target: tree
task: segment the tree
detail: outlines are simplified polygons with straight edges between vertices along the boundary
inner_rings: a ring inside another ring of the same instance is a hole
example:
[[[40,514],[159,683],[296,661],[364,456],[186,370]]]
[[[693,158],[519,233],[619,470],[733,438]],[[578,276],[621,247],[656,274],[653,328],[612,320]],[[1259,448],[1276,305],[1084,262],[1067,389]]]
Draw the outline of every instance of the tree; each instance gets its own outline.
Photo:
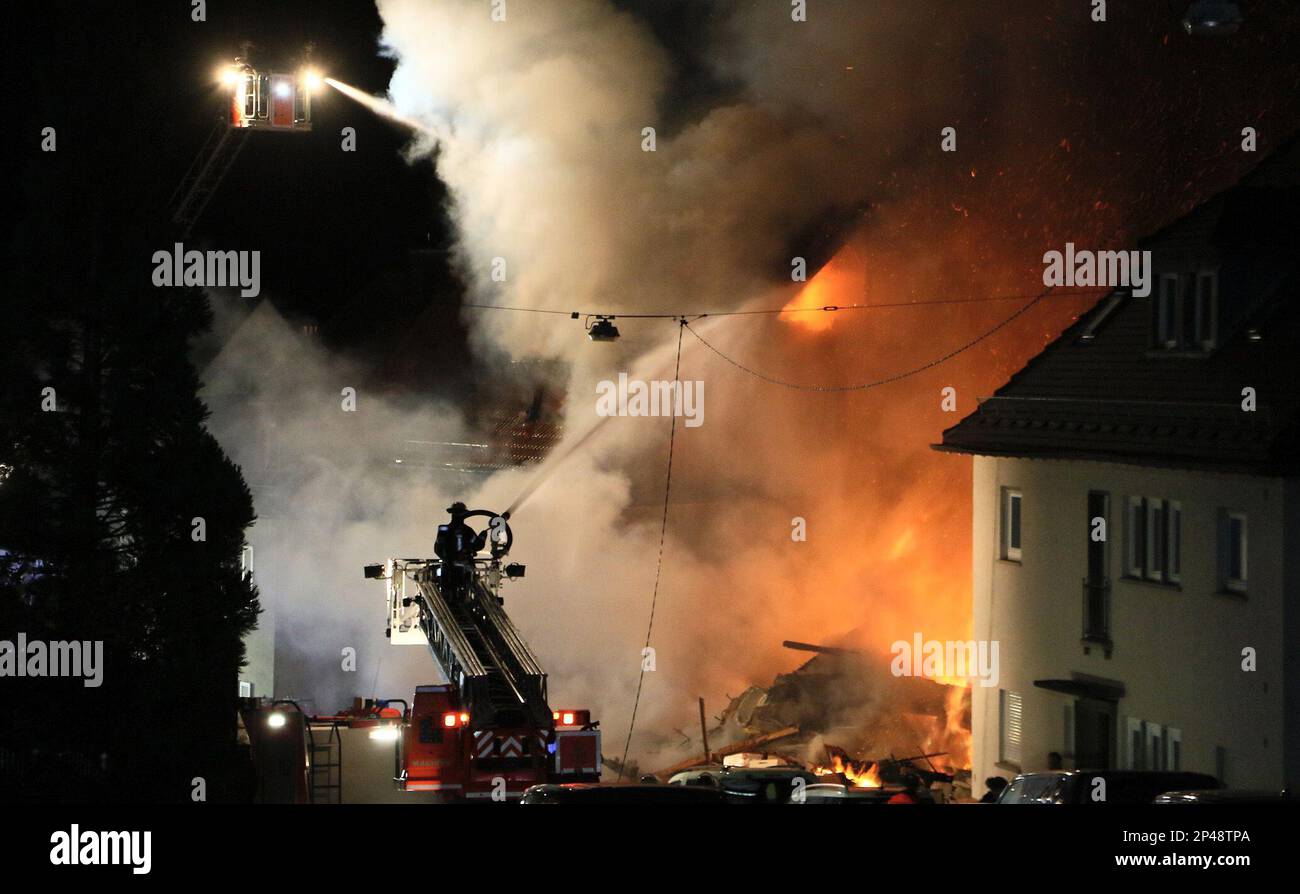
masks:
[[[211,324],[207,298],[200,290],[159,290],[150,283],[152,252],[172,245],[166,211],[167,185],[157,175],[157,154],[168,141],[156,113],[166,86],[154,67],[154,24],[143,10],[114,9],[100,18],[80,4],[70,4],[26,28],[28,43],[44,47],[60,64],[32,68],[26,134],[51,121],[60,135],[57,152],[29,152],[4,282],[6,332],[0,367],[0,639],[103,641],[103,686],[89,689],[76,680],[8,680],[0,714],[0,745],[28,766],[12,795],[46,799],[62,795],[84,801],[90,779],[103,797],[124,800],[188,799],[190,778],[220,779],[234,755],[237,679],[245,635],[254,627],[259,609],[256,589],[240,570],[245,529],[255,520],[251,496],[239,470],[203,426],[207,415],[187,348]],[[204,519],[205,540],[192,537],[195,517]]]

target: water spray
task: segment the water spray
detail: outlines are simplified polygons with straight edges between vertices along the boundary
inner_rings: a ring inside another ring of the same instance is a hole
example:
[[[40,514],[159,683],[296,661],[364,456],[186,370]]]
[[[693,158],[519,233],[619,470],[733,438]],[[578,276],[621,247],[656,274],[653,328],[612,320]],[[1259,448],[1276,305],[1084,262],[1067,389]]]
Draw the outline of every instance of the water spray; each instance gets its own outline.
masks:
[[[503,515],[508,519],[544,483],[567,458],[575,453],[605,425],[611,417],[602,417],[562,453],[549,459],[535,477],[528,483],[524,489],[513,501]]]
[[[331,77],[325,77],[324,83],[369,109],[377,115],[398,123],[431,137],[437,137],[437,133],[425,124],[412,118],[402,115],[389,100],[371,95]]]
[[[505,515],[509,517],[543,485],[561,464],[579,450],[614,417],[599,417],[596,422],[562,452],[551,456],[543,464],[538,473],[512,502]],[[657,377],[668,372],[674,366],[667,356],[662,363],[654,365],[648,373],[653,377]],[[684,327],[685,319],[674,315],[670,317]],[[679,381],[679,365],[674,372],[674,381]],[[628,315],[634,316],[657,317],[661,315]]]

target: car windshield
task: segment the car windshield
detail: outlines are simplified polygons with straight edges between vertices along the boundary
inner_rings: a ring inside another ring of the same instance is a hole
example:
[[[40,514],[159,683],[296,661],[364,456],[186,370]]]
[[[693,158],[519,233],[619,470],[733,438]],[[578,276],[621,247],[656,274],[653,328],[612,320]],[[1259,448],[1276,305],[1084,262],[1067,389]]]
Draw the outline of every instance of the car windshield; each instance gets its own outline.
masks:
[[[1056,775],[1032,775],[1017,777],[1003,793],[998,803],[1006,804],[1027,803],[1056,803],[1060,789],[1060,777]]]

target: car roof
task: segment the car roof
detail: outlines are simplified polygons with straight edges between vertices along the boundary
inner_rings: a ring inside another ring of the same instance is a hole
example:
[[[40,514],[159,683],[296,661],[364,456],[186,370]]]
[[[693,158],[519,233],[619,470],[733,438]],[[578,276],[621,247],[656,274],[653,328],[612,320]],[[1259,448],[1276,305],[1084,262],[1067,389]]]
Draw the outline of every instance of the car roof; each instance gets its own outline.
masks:
[[[1270,789],[1201,789],[1199,790],[1183,790],[1166,792],[1158,796],[1157,804],[1210,802],[1219,803],[1231,802],[1294,801],[1285,791]]]
[[[1218,781],[1212,775],[1196,771],[1164,770],[1107,769],[1073,769],[1069,770],[1047,770],[1018,773],[1015,779],[1027,778],[1084,776],[1091,777],[1101,776],[1107,778],[1136,778],[1157,780],[1162,779],[1204,779]]]
[[[524,794],[525,800],[567,803],[720,803],[720,794],[713,788],[675,785],[623,783],[604,784],[578,783],[574,784],[545,784],[530,787]]]

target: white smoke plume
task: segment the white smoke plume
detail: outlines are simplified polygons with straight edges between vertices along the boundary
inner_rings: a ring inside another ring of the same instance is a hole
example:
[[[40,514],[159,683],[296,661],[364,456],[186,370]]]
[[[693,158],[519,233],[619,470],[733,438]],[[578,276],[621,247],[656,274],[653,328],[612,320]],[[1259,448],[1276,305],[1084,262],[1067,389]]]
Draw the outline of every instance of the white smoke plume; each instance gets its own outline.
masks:
[[[388,95],[400,114],[422,121],[439,139],[417,139],[413,155],[431,154],[453,197],[459,260],[476,301],[516,306],[604,311],[693,311],[782,306],[796,288],[774,284],[773,271],[789,270],[791,237],[829,207],[857,201],[882,179],[880,166],[864,162],[869,139],[892,136],[917,113],[871,95],[924,29],[921,22],[894,11],[867,29],[859,4],[821,4],[810,23],[793,23],[783,4],[717,4],[718,75],[739,84],[725,100],[668,125],[665,105],[675,71],[647,25],[604,0],[509,4],[506,21],[494,22],[485,3],[382,0],[383,46],[398,60]],[[783,637],[841,636],[863,621],[861,607],[838,619],[837,603],[863,600],[873,572],[868,555],[846,556],[835,530],[853,538],[865,529],[843,461],[852,434],[843,426],[844,398],[795,398],[737,375],[685,335],[682,377],[705,381],[708,422],[698,430],[678,429],[674,495],[652,641],[658,669],[647,678],[633,750],[649,766],[654,739],[688,723],[696,694],[714,705],[793,662],[779,647]],[[525,603],[511,609],[553,674],[553,700],[592,707],[605,723],[607,754],[621,756],[649,616],[666,458],[667,419],[616,419],[569,459],[517,517],[520,550],[533,554]],[[569,363],[568,426],[574,433],[594,423],[594,382],[617,375],[671,377],[677,326],[670,321],[624,321],[620,345],[591,345],[563,318],[477,311],[471,318],[475,339],[518,355],[560,356]],[[737,351],[784,337],[761,323],[704,322],[708,338]],[[821,546],[791,543],[793,516],[810,517]],[[883,463],[907,451],[883,438],[875,458]],[[508,265],[504,284],[489,275],[496,257]],[[644,151],[645,127],[655,127],[655,152]],[[906,515],[884,495],[879,511]],[[903,616],[898,625],[910,634],[917,620]],[[850,43],[870,39],[870,54]]]

